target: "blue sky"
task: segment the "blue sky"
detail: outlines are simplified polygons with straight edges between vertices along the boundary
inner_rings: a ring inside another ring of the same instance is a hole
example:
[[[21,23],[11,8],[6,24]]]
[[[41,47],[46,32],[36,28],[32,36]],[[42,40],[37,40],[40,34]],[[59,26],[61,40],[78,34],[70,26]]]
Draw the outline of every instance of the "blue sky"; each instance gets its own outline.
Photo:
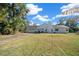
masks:
[[[28,17],[27,15],[28,20],[32,23],[38,24],[42,24],[46,22],[50,21],[54,24],[58,22],[58,19],[54,19],[55,16],[61,14],[61,10],[62,12],[61,7],[69,4],[67,3],[37,3],[33,4],[27,4],[27,7],[31,9],[32,11],[28,13]],[[36,10],[37,10],[37,11],[36,12]]]

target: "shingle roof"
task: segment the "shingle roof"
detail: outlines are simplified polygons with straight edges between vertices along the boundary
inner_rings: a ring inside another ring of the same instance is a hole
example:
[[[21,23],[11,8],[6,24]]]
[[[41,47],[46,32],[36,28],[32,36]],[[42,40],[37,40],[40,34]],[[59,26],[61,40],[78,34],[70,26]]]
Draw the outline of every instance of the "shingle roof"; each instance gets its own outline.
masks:
[[[53,25],[53,27],[58,28],[70,28],[68,26],[62,25]]]

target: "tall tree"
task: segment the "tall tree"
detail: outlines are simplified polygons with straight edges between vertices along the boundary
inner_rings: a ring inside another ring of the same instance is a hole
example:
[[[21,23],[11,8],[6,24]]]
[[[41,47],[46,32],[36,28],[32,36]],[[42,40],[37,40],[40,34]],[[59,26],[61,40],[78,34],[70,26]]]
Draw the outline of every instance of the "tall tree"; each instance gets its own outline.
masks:
[[[65,25],[69,27],[70,27],[70,32],[76,32],[78,30],[77,25],[77,23],[75,19],[70,19],[68,20],[67,20]]]
[[[0,6],[0,22],[6,17],[7,13],[7,5],[9,4],[1,3]]]
[[[59,24],[60,25],[64,25],[64,21],[67,19],[61,18],[60,17],[58,25]]]
[[[1,4],[1,8],[2,6],[1,12],[4,10],[6,11],[4,12],[7,12],[3,14],[3,13],[0,15],[4,17],[0,18],[1,19],[3,19],[1,24],[3,24],[1,30],[2,34],[9,34],[17,32],[15,31],[20,31],[24,32],[25,26],[26,28],[26,23],[27,23],[25,19],[25,17],[28,11],[27,12],[26,4],[20,4],[10,3],[8,4]],[[2,8],[3,5],[5,6],[3,7]],[[5,16],[3,15],[6,14],[5,15],[7,16]],[[5,9],[5,7],[6,7],[6,8]],[[5,18],[7,19],[4,19]]]

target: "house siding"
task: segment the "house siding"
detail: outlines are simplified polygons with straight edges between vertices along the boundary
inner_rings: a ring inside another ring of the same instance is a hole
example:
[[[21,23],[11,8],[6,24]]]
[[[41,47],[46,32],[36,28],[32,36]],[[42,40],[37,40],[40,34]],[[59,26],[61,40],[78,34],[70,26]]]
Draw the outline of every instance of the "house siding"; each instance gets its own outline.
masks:
[[[31,33],[35,32],[48,33],[68,33],[69,32],[69,28],[67,26],[61,25],[55,25],[46,24],[38,26],[35,26],[31,27],[33,26],[28,26],[27,31],[28,32],[33,32]],[[59,30],[56,30],[57,29]]]

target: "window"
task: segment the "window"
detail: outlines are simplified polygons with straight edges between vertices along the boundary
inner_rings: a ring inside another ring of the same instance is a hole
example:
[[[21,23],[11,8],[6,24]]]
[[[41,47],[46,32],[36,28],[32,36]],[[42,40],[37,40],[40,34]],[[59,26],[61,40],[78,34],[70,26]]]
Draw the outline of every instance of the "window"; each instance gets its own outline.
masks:
[[[47,32],[47,29],[45,29],[45,32]]]
[[[51,32],[53,32],[53,29],[51,29]]]
[[[39,28],[37,32],[40,33],[40,29]]]
[[[55,29],[55,31],[58,31],[58,29]]]
[[[40,31],[40,29],[37,30]]]
[[[68,29],[65,30],[68,31]]]
[[[44,30],[44,28],[41,29]]]

